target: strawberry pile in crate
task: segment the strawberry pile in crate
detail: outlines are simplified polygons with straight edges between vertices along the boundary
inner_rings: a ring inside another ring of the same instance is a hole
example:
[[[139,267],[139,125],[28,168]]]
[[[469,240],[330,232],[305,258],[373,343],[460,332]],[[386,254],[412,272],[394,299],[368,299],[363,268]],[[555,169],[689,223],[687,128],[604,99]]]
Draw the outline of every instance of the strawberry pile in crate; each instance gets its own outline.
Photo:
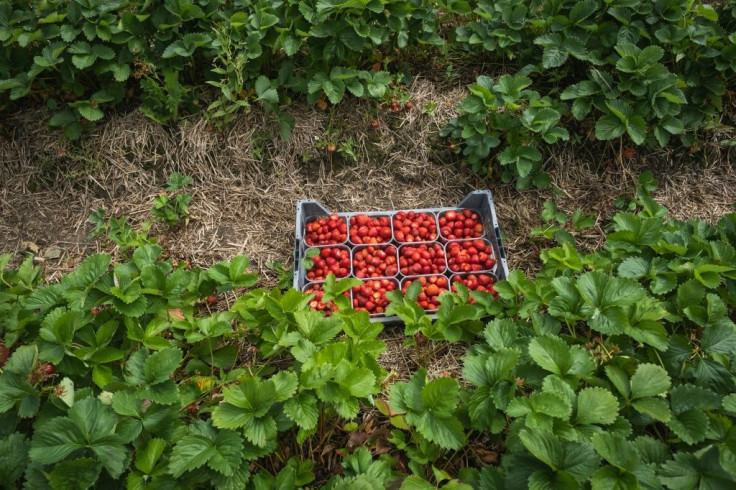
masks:
[[[336,308],[332,302],[322,303],[324,281],[330,273],[339,279],[349,277],[359,279],[361,283],[345,293],[355,310],[366,310],[375,321],[392,321],[395,317],[386,317],[384,313],[389,303],[386,293],[399,289],[404,292],[416,281],[422,285],[416,302],[430,314],[439,308],[439,295],[446,291],[455,291],[455,284],[461,283],[471,290],[494,293],[494,283],[507,277],[508,269],[490,191],[474,191],[455,207],[373,212],[339,213],[330,212],[315,201],[298,201],[297,206],[297,222],[294,273],[294,287],[315,295],[311,303],[312,308],[330,313]]]

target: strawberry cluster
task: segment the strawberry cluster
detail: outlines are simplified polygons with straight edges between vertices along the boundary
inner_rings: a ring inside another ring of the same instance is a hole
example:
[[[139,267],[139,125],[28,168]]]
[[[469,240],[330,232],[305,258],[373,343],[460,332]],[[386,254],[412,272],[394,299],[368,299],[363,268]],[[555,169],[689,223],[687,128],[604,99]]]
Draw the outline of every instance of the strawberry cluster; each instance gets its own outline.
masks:
[[[310,302],[310,308],[314,310],[325,311],[327,316],[338,309],[337,308],[333,301],[328,301],[326,304],[321,302],[324,295],[324,290],[322,284],[311,284],[303,291],[307,294],[315,294],[314,298]],[[345,293],[344,295],[349,298],[349,294]]]
[[[494,286],[495,280],[494,276],[489,274],[471,274],[465,275],[455,275],[452,279],[452,288],[453,292],[456,292],[455,283],[463,283],[470,291],[481,291],[495,294]]]
[[[402,211],[395,214],[393,219],[394,235],[397,241],[405,243],[427,241],[433,241],[437,239],[437,225],[434,215],[424,212],[417,213],[413,211],[405,212]]]
[[[333,213],[327,217],[319,218],[311,221],[306,224],[306,243],[311,246],[330,245],[344,243],[347,239],[347,223],[344,219]]]
[[[443,273],[446,269],[446,264],[444,247],[439,243],[435,242],[430,244],[408,245],[402,245],[399,249],[399,265],[401,273],[405,275],[434,274]]]
[[[396,275],[398,271],[397,260],[397,250],[395,246],[391,245],[382,246],[378,245],[370,245],[354,249],[353,254],[353,275],[357,278],[361,279],[365,278],[388,277]]]
[[[440,215],[439,220],[440,230],[442,237],[448,240],[476,238],[483,236],[483,225],[479,222],[479,214],[469,209],[464,209],[455,211],[451,210]]]
[[[377,279],[364,281],[362,285],[357,286],[352,289],[353,299],[353,308],[359,311],[364,310],[371,314],[379,314],[384,312],[389,303],[386,293],[396,289],[397,285],[396,281],[392,279]]]
[[[433,275],[431,276],[420,276],[413,280],[405,280],[402,285],[402,292],[406,293],[409,286],[416,280],[421,284],[421,291],[417,299],[417,304],[425,310],[435,310],[440,307],[440,303],[438,297],[442,292],[448,291],[448,281],[446,277],[441,275]]]
[[[493,257],[493,253],[491,245],[488,241],[480,239],[464,240],[449,242],[447,245],[447,259],[449,269],[454,272],[476,272],[490,270],[495,266],[496,262]]]
[[[365,214],[360,214],[349,217],[350,226],[349,234],[351,243],[358,244],[369,244],[386,243],[390,241],[392,237],[391,222],[388,216],[371,217]]]
[[[307,279],[311,281],[317,281],[324,280],[328,274],[332,273],[339,278],[347,277],[350,272],[350,251],[345,247],[336,247],[327,247],[319,249],[319,254],[311,259],[313,263],[312,267],[307,270],[306,275]]]

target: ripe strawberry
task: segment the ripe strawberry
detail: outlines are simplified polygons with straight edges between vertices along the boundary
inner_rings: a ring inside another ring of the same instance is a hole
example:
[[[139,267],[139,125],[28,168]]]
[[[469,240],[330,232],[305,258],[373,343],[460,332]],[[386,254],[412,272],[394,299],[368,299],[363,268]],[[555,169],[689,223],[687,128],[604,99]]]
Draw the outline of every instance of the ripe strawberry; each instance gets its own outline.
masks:
[[[304,290],[305,294],[314,294],[314,298],[310,302],[310,309],[318,311],[325,311],[325,315],[329,316],[332,312],[337,311],[338,307],[331,300],[326,304],[321,301],[324,295],[324,290],[322,284],[318,283],[313,283],[306,286]],[[349,298],[349,294],[347,292],[343,295]]]
[[[100,308],[98,307],[92,307],[90,311],[93,316],[97,316],[100,312]]]
[[[488,241],[479,239],[474,239],[470,240],[462,240],[449,242],[446,247],[446,251],[449,269],[454,272],[476,272],[490,270],[495,266],[496,261],[493,257],[493,251],[491,245]]]
[[[413,211],[405,212],[402,211],[395,214],[393,218],[394,234],[397,241],[405,243],[427,241],[434,241],[437,237],[437,226],[434,214],[423,212],[417,213]]]
[[[386,243],[390,241],[392,236],[390,218],[387,216],[372,217],[365,214],[360,214],[349,217],[350,226],[349,234],[351,243],[358,244],[365,244]]]
[[[205,301],[208,306],[213,306],[217,304],[218,303],[218,299],[216,295],[211,295],[207,297]]]
[[[397,281],[393,279],[376,279],[364,281],[362,285],[357,286],[352,289],[353,297],[353,308],[358,311],[366,311],[370,314],[380,314],[384,312],[390,301],[386,297],[386,293],[396,289],[398,285]]]
[[[628,147],[625,147],[623,151],[624,156],[628,159],[633,159],[636,154],[636,149]]]
[[[348,276],[350,272],[350,252],[348,248],[343,246],[337,246],[333,247],[326,247],[319,249],[319,255],[312,258],[313,266],[306,271],[306,276],[309,281],[320,281],[326,279],[328,274],[333,273],[336,277],[340,278]]]
[[[401,273],[405,275],[436,274],[444,272],[446,268],[445,252],[443,246],[436,242],[431,244],[407,245],[402,245],[399,249],[399,264]]]
[[[306,243],[311,246],[322,245],[331,245],[343,243],[347,240],[347,223],[344,219],[333,213],[327,217],[315,219],[307,223],[306,228]]]
[[[394,245],[380,246],[369,245],[357,248],[353,250],[353,275],[357,278],[361,279],[365,278],[386,277],[394,276],[398,273],[397,258],[397,249]]]
[[[440,232],[445,239],[450,240],[472,238],[477,238],[483,236],[483,226],[479,219],[479,214],[469,209],[462,210],[451,210],[440,214],[439,219]]]
[[[448,291],[448,281],[446,277],[441,275],[434,275],[430,276],[421,276],[414,278],[406,278],[402,284],[402,290],[405,294],[407,290],[415,280],[421,283],[421,291],[417,298],[417,302],[419,306],[426,310],[435,310],[440,307],[440,303],[438,297],[442,292]]]
[[[463,283],[470,291],[478,291],[487,292],[496,295],[494,287],[495,277],[490,274],[470,274],[466,275],[454,275],[451,280],[453,292],[457,292],[455,285],[457,283]],[[468,303],[474,303],[475,301],[471,298]]]

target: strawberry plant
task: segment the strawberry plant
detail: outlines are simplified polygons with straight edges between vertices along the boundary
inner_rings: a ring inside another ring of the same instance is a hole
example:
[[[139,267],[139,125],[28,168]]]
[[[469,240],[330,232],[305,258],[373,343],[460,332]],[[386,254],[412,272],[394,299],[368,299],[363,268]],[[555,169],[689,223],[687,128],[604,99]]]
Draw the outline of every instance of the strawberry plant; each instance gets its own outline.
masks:
[[[166,191],[162,191],[154,200],[154,204],[151,213],[153,217],[164,222],[171,227],[182,223],[187,224],[189,217],[189,213],[188,208],[192,198],[191,195],[180,193],[179,191],[192,183],[192,178],[181,174],[177,172],[172,174],[169,179]]]

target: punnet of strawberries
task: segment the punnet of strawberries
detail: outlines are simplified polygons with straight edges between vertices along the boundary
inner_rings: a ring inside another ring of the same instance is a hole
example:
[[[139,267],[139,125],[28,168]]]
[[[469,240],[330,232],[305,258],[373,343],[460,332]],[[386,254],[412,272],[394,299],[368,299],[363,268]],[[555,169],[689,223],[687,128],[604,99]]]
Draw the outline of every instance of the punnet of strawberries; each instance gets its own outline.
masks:
[[[359,311],[363,310],[371,314],[380,314],[384,312],[389,303],[386,292],[395,290],[398,286],[397,280],[392,279],[376,279],[364,281],[362,285],[357,286],[352,289],[353,299],[353,308]]]
[[[310,308],[319,311],[324,311],[328,317],[333,312],[337,310],[337,307],[333,301],[328,301],[326,304],[321,301],[324,295],[324,290],[322,284],[315,283],[313,284],[309,284],[304,288],[304,293],[309,294],[315,294],[314,298],[310,302]],[[343,295],[349,298],[349,294],[347,292]]]
[[[436,274],[444,272],[447,268],[444,248],[440,243],[436,242],[431,244],[403,245],[399,248],[399,265],[401,273],[405,275]]]
[[[390,242],[392,237],[391,222],[389,216],[377,216],[373,217],[365,214],[359,214],[350,217],[349,222],[350,223],[349,234],[350,241],[354,244],[369,244],[386,243]]]
[[[440,214],[438,220],[442,237],[448,240],[476,238],[483,236],[484,229],[482,223],[480,222],[478,213],[469,209],[462,209],[460,210],[451,210]]]
[[[401,211],[396,213],[393,217],[394,236],[398,242],[409,243],[413,242],[434,241],[438,238],[436,218],[433,214],[425,212],[418,212],[411,211],[405,212]]]
[[[492,270],[497,261],[493,258],[493,252],[491,244],[487,240],[477,239],[453,241],[447,243],[446,249],[447,260],[449,269],[454,272],[475,272]]]
[[[457,292],[455,284],[461,283],[467,287],[470,291],[479,291],[491,293],[495,295],[495,291],[494,287],[495,281],[495,277],[490,274],[479,273],[477,274],[472,273],[468,274],[462,274],[453,276],[451,280],[453,292]]]
[[[393,245],[369,245],[355,248],[353,251],[353,275],[357,278],[361,279],[366,278],[389,277],[396,275],[398,273],[397,256],[397,248]]]
[[[313,266],[306,271],[306,278],[311,281],[317,281],[324,280],[330,272],[339,278],[347,277],[350,273],[351,262],[350,255],[350,250],[346,247],[335,246],[330,248],[329,246],[319,249],[319,255],[312,258]]]
[[[306,225],[306,243],[311,246],[329,245],[340,244],[346,242],[348,237],[347,232],[348,226],[346,220],[334,213],[326,217],[319,218],[309,221]]]
[[[408,278],[403,281],[402,286],[402,291],[404,294],[414,281],[418,281],[421,285],[421,291],[417,299],[417,304],[425,310],[434,310],[439,309],[440,305],[438,297],[442,292],[448,291],[448,278],[442,275],[431,275],[429,276],[421,276],[413,278]]]

